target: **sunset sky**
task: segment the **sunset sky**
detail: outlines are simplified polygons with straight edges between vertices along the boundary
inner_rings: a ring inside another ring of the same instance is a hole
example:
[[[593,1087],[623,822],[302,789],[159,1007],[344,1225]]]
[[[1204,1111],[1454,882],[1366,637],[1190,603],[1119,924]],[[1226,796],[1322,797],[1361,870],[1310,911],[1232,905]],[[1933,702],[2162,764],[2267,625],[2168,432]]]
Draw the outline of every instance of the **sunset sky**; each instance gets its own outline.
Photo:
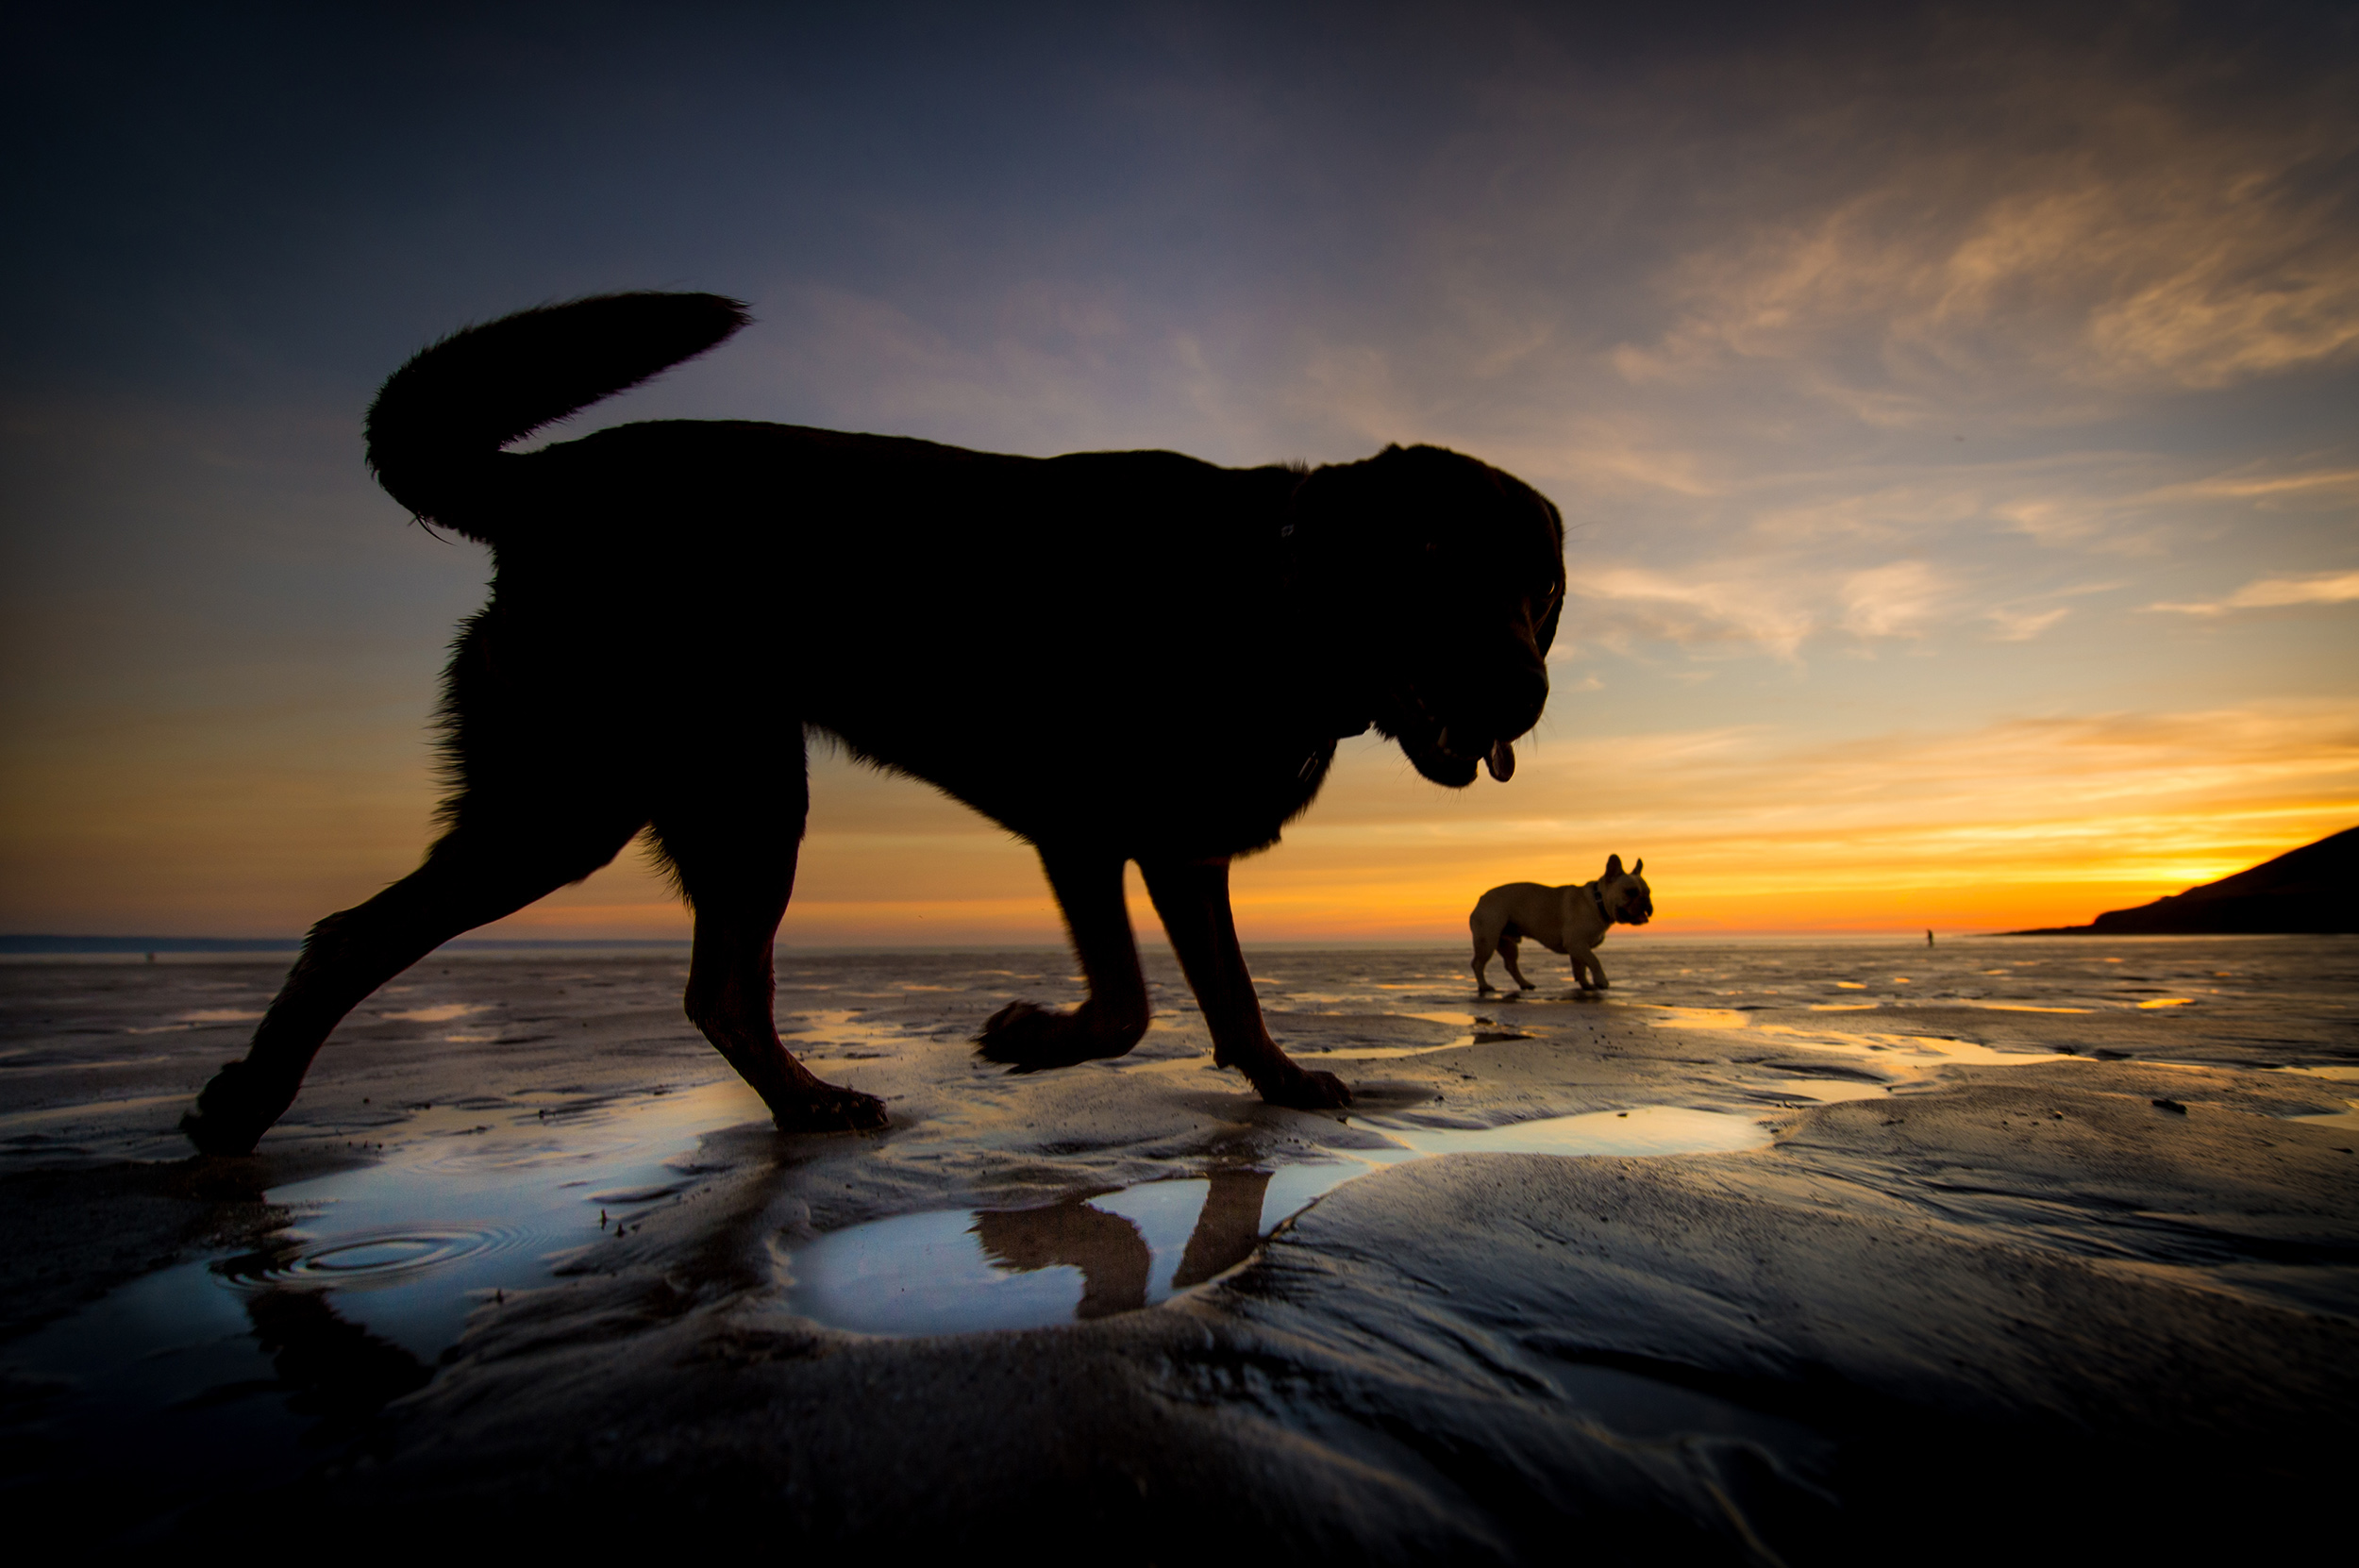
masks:
[[[2079,920],[2211,878],[2359,822],[2359,26],[2349,6],[1932,8],[1225,7],[604,7],[12,8],[0,55],[9,238],[0,404],[0,932],[289,936],[414,866],[435,801],[426,728],[445,641],[483,594],[485,553],[415,528],[362,471],[359,423],[377,382],[434,336],[533,303],[623,288],[710,289],[749,300],[759,323],[726,347],[558,433],[652,416],[762,418],[1027,453],[1165,446],[1226,463],[1354,460],[1393,441],[1446,443],[1516,473],[1563,509],[1572,597],[1551,664],[1556,693],[1512,784],[1441,791],[1374,737],[1348,742],[1320,804],[1235,880],[1248,940],[1453,941],[1486,886],[1594,877],[1609,852],[1645,857],[1664,933],[1974,930]],[[1051,940],[1057,920],[1029,849],[926,788],[818,751],[802,883],[781,940],[811,946]],[[686,916],[636,853],[486,935],[677,936]]]

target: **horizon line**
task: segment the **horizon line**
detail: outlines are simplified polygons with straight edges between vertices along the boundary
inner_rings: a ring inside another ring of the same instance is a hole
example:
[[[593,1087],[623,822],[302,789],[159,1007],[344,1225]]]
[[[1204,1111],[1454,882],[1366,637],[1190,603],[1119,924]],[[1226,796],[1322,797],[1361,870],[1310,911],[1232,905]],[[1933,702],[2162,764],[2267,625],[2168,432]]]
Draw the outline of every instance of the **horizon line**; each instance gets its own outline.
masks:
[[[264,956],[300,952],[305,939],[293,937],[188,937],[0,933],[0,958],[179,956]],[[677,951],[684,956],[693,946],[692,938],[527,939],[461,937],[441,945],[433,953],[469,953]],[[1071,953],[1069,943],[1036,940],[977,940],[964,942],[779,944],[775,950],[780,957],[916,953]],[[1822,943],[1916,942],[1927,928],[1914,926],[1884,931],[1751,931],[1627,933],[1649,942],[1699,943],[1721,942]],[[1248,939],[1246,947],[1267,951],[1457,951],[1464,940],[1395,939]],[[1981,928],[1935,932],[1951,940],[2086,934],[2151,941],[2246,939],[2288,933],[2102,933],[2084,927],[2031,931]]]

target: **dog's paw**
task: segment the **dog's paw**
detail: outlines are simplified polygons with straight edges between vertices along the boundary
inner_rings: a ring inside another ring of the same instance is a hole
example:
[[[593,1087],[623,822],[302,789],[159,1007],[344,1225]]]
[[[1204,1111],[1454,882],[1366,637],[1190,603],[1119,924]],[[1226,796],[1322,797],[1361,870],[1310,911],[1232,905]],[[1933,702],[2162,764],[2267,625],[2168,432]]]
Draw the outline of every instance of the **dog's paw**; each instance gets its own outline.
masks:
[[[788,1102],[772,1106],[774,1126],[780,1131],[794,1133],[879,1130],[889,1125],[885,1104],[877,1096],[832,1085],[821,1085],[815,1092]]]
[[[1066,1012],[1045,1009],[1026,1001],[1015,1001],[992,1015],[976,1040],[976,1054],[984,1059],[1010,1066],[1016,1074],[1059,1068],[1125,1054],[1136,1043],[1138,1032],[1107,1032],[1096,1027],[1084,1011]]]
[[[1288,1077],[1258,1086],[1264,1103],[1305,1110],[1322,1110],[1342,1109],[1352,1103],[1351,1091],[1334,1075],[1326,1071],[1298,1069]]]
[[[242,1060],[226,1063],[200,1093],[195,1106],[181,1117],[177,1127],[205,1156],[241,1157],[252,1154],[259,1141],[293,1100],[291,1096],[281,1096],[265,1091],[250,1066]]]
[[[1529,991],[1536,989],[1536,983],[1526,980],[1518,982],[1519,989],[1525,991]]]

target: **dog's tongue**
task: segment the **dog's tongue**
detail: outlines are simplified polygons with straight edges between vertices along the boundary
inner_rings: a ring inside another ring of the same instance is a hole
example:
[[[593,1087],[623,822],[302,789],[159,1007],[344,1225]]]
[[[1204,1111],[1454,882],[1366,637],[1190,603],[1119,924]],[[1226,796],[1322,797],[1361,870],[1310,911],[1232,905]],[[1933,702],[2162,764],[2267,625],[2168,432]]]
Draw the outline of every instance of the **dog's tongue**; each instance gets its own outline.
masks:
[[[1495,780],[1503,783],[1512,777],[1515,765],[1515,757],[1511,742],[1501,739],[1495,743],[1484,759],[1488,772]]]

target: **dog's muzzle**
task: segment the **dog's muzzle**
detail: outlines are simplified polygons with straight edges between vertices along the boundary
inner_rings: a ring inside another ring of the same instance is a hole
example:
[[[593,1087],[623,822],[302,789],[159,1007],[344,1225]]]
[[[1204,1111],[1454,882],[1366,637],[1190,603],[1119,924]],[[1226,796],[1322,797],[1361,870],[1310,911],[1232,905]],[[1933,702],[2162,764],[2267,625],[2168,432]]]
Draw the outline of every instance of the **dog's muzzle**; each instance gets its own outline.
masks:
[[[1484,766],[1495,780],[1503,783],[1512,778],[1515,766],[1515,758],[1512,742],[1503,738],[1493,742],[1487,750],[1480,754]],[[1449,729],[1444,728],[1437,735],[1435,744],[1443,754],[1455,758],[1464,758],[1470,755],[1454,744],[1454,737]]]

